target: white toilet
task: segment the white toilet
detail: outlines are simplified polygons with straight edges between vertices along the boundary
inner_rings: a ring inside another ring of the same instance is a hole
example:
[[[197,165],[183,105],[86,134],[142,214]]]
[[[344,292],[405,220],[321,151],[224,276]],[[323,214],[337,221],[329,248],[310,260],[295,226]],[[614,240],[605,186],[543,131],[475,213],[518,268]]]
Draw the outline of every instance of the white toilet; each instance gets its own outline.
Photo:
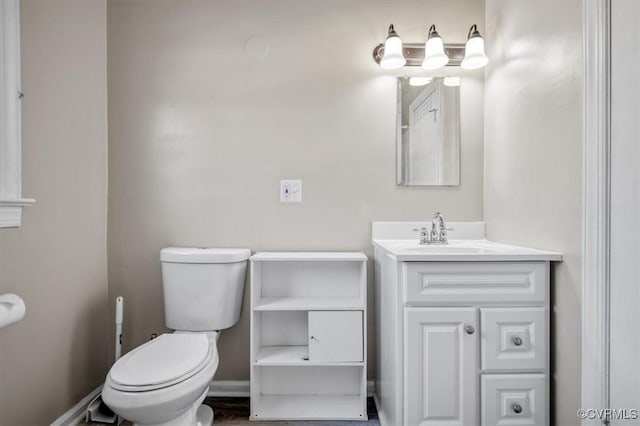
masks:
[[[250,249],[178,248],[166,248],[161,251],[160,257],[162,268],[166,326],[176,331],[171,334],[164,334],[136,348],[119,359],[110,370],[102,391],[102,399],[115,413],[137,425],[188,425],[209,426],[213,421],[213,412],[210,407],[202,404],[219,362],[217,346],[219,330],[228,328],[236,324],[240,316],[247,261],[250,255]]]

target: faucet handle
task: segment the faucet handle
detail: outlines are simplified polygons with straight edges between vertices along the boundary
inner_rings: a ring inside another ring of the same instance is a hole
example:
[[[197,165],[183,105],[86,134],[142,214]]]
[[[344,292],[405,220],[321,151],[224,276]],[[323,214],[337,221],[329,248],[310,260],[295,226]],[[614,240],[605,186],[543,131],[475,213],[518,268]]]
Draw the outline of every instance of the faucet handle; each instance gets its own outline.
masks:
[[[426,227],[421,227],[423,228],[414,228],[413,230],[417,232],[420,232],[420,244],[427,244],[429,241],[429,235],[428,231]]]

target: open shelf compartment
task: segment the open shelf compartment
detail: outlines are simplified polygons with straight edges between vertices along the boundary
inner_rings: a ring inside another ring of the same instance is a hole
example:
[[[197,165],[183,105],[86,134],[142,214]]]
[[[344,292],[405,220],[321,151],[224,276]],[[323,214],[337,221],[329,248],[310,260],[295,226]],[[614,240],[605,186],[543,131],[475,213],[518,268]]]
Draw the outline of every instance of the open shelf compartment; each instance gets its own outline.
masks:
[[[252,261],[252,308],[257,311],[276,310],[362,310],[365,304],[366,268],[366,261],[362,260],[358,261],[300,260],[287,260],[269,261]]]
[[[252,401],[251,420],[367,420],[366,401],[362,394],[367,390],[361,385],[364,372],[364,366],[309,367],[303,368],[272,367],[255,368],[252,379],[260,385],[252,389]]]
[[[252,331],[252,354],[253,366],[303,366],[308,365],[325,366],[353,366],[364,365],[363,340],[364,322],[363,311],[267,311],[253,313],[254,327]]]
[[[253,418],[257,420],[367,420],[366,413],[362,413],[360,395],[262,395]]]

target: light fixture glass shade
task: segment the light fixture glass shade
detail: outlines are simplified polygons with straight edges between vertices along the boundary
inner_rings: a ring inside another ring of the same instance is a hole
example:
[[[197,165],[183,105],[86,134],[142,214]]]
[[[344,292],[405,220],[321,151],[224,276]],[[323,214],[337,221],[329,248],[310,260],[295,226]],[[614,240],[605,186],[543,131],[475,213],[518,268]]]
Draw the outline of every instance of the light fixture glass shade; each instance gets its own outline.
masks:
[[[403,45],[401,39],[395,31],[392,24],[390,25],[387,38],[384,44],[384,54],[380,61],[380,67],[384,69],[395,69],[400,68],[406,64],[406,60],[403,54]]]
[[[410,77],[409,80],[409,85],[414,87],[419,86],[423,86],[429,84],[432,80],[433,82],[433,77]]]
[[[429,30],[428,40],[425,45],[425,56],[421,67],[428,70],[434,70],[443,67],[449,63],[449,59],[444,50],[444,45],[442,39],[437,32],[433,24]]]
[[[443,83],[446,86],[451,87],[455,87],[460,85],[460,81],[461,81],[460,77],[454,76],[448,76],[444,78]]]
[[[488,62],[488,58],[485,53],[484,45],[484,41],[480,34],[477,30],[475,25],[470,28],[469,35],[465,48],[465,56],[460,66],[464,69],[476,69],[484,67]]]

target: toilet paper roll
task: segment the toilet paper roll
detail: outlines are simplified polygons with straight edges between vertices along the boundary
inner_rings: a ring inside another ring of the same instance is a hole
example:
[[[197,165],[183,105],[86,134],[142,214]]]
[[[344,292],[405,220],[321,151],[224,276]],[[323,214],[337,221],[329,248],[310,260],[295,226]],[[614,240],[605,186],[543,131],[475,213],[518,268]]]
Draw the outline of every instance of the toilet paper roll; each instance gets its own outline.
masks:
[[[14,294],[4,294],[0,296],[0,329],[22,320],[24,318],[26,311],[26,307],[24,301],[18,296]]]

